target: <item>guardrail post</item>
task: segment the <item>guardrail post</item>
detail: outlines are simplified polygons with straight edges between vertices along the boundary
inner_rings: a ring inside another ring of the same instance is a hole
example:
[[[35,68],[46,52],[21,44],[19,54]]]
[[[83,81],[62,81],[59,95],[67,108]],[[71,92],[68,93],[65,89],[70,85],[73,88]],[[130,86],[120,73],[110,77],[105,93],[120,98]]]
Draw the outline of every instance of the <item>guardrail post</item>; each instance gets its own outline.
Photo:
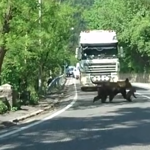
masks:
[[[61,76],[54,78],[50,84],[48,85],[47,92],[47,93],[51,94],[49,93],[56,92],[58,90],[59,91],[64,87],[66,79],[65,75],[61,75]]]

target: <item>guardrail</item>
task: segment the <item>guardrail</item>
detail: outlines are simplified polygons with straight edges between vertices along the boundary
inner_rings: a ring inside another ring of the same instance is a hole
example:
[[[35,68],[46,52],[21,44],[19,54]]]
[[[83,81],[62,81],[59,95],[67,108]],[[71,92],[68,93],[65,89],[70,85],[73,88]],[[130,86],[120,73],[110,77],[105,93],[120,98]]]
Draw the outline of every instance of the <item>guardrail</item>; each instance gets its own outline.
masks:
[[[136,83],[136,82],[141,83],[150,83],[150,73],[120,73],[119,75],[120,77],[118,78],[123,79],[128,78],[130,81]]]
[[[66,75],[64,74],[59,76],[55,78],[54,78],[48,86],[47,91],[46,93],[49,94],[55,94],[57,92],[61,92],[62,88],[63,89],[66,82]]]

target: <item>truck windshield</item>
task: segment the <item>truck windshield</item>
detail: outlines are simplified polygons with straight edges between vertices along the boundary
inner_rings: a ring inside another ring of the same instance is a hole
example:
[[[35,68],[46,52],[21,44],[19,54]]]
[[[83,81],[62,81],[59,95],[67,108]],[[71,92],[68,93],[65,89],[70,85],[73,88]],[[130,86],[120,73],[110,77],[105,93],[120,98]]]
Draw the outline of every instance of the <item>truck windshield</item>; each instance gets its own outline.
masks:
[[[102,47],[104,48],[100,47],[102,48],[87,48],[87,49],[83,51],[82,55],[82,59],[91,59],[106,58],[116,58],[118,53],[117,47]]]

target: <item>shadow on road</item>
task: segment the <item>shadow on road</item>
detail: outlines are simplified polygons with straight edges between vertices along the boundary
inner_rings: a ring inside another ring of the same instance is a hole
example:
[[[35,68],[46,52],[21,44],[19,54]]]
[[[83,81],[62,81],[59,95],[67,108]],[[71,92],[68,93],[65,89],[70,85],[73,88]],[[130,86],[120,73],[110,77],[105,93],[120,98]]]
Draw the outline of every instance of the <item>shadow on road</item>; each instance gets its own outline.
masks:
[[[115,105],[120,105],[138,103],[142,103],[150,101],[145,98],[139,97],[130,103],[123,100],[117,101],[117,97],[112,103],[101,104],[100,101],[93,104],[92,100],[96,92],[79,92],[80,98],[74,105],[67,113],[74,112],[67,116],[67,114],[44,122],[40,124],[4,140],[0,140],[0,150],[43,150],[90,150],[106,150],[112,148],[116,149],[117,147],[124,146],[136,146],[134,145],[150,146],[150,136],[149,132],[150,126],[150,109],[148,108],[133,107],[129,108],[119,108],[115,111],[110,111],[106,114],[99,114],[99,116],[75,117],[73,117],[73,113],[78,113],[77,109],[78,110],[89,110],[97,107],[102,108],[100,107],[106,105],[111,107]],[[62,101],[61,105],[65,106],[71,100],[69,99],[66,101]],[[19,125],[13,129],[16,129],[30,124],[32,123],[25,123],[27,124]],[[87,99],[84,98],[86,93]],[[94,112],[90,111],[91,115]],[[70,93],[74,95],[74,92]],[[39,120],[32,122],[33,123]],[[66,96],[69,97],[70,95]],[[80,115],[75,116],[81,116]]]
[[[128,102],[125,98],[124,100],[121,94],[119,94],[116,96],[115,97],[111,103],[109,102],[109,98],[107,98],[106,103],[101,103],[101,100],[99,100],[93,103],[93,98],[95,97],[96,93],[97,92],[90,93],[86,93],[86,97],[84,93],[80,92],[79,91],[79,95],[80,95],[78,100],[77,101],[71,109],[74,110],[82,110],[91,109],[99,107],[108,106],[113,107],[111,106],[127,105],[125,104],[130,105],[138,103],[137,104],[141,103],[140,104],[142,105],[144,103],[149,103],[150,101],[149,99],[144,97],[141,95],[135,94],[137,98],[133,98],[132,96],[131,100],[132,98],[132,102]]]
[[[150,108],[140,108],[136,107],[134,108],[122,108],[114,112],[111,112],[106,116],[92,117],[77,118],[73,117],[62,117],[56,118],[52,120],[46,121],[38,126],[38,129],[36,126],[25,131],[25,132],[7,140],[0,145],[0,149],[6,144],[5,150],[27,150],[25,149],[32,150],[50,149],[55,150],[78,150],[76,149],[85,150],[105,150],[109,148],[116,148],[120,146],[127,146],[138,145],[138,144],[146,146],[146,145],[150,145],[150,136],[149,132],[150,126],[150,118],[149,120],[150,112]],[[114,113],[117,115],[112,114]]]

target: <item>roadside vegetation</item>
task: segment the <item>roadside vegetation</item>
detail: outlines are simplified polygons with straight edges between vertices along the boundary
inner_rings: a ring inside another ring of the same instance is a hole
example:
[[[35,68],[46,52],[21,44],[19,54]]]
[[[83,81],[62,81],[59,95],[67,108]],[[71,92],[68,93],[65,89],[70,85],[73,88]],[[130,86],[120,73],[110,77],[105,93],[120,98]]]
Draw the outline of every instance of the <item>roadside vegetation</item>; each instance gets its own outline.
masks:
[[[135,73],[149,73],[150,69],[150,4],[148,0],[109,0],[105,1],[101,0],[63,0],[59,1],[53,0],[43,0],[40,6],[37,1],[25,0],[1,0],[0,5],[0,36],[1,34],[0,43],[0,79],[1,85],[7,83],[11,84],[17,92],[27,91],[31,91],[31,98],[28,104],[38,104],[39,96],[45,89],[47,80],[50,75],[54,77],[62,73],[65,64],[72,64],[77,61],[74,59],[75,49],[77,45],[79,33],[81,30],[94,29],[111,29],[116,30],[120,45],[124,46],[125,56],[121,61],[121,72],[128,73],[134,72]],[[0,113],[7,110],[4,104],[0,102]],[[42,81],[40,87],[38,81],[40,80]],[[41,7],[41,17],[39,11]]]
[[[109,0],[105,1],[101,0],[95,0],[94,3],[90,9],[84,11],[83,16],[83,17],[86,22],[86,29],[111,29],[116,30],[120,45],[122,45],[124,49],[125,55],[125,59],[124,57],[121,61],[121,71],[129,73],[133,72],[138,73],[149,73],[150,71],[150,17],[150,2],[147,0]]]
[[[47,80],[50,75],[54,77],[62,73],[65,63],[71,63],[70,59],[74,53],[71,48],[71,40],[73,33],[72,27],[75,27],[76,23],[73,17],[77,10],[68,3],[61,3],[54,0],[42,0],[41,6],[38,1],[24,0],[1,0],[0,5],[0,65],[0,77],[1,85],[7,83],[11,84],[17,92],[30,91],[31,93],[31,98],[28,104],[37,104],[39,99],[39,94],[43,94],[41,93],[44,92]],[[4,105],[3,102],[0,106],[0,113],[5,112]],[[42,81],[40,87],[38,81],[40,80]],[[41,15],[39,14],[41,9]]]

